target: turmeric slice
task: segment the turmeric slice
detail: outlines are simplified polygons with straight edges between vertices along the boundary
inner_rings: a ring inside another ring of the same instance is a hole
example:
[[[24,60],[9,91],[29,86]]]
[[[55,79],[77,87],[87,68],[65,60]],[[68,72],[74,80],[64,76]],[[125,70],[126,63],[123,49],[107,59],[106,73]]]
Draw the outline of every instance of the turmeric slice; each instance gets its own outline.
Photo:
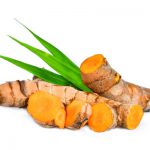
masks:
[[[55,125],[59,127],[60,128],[64,128],[66,116],[66,112],[64,108],[60,108],[59,111],[57,111],[55,118]]]
[[[64,128],[65,120],[65,111],[61,102],[59,98],[48,93],[43,91],[39,91],[32,95],[31,95],[28,101],[28,103],[27,110],[32,117],[38,122],[44,125],[57,126],[61,128]]]
[[[130,104],[138,104],[142,106],[145,111],[146,111],[150,110],[150,89],[147,89],[131,83],[129,83],[121,79],[121,76],[112,68],[102,54],[98,54],[88,58],[81,64],[80,69],[83,82],[93,91],[105,97],[118,101],[122,103]]]
[[[129,129],[135,129],[139,124],[143,116],[143,112],[141,107],[138,105],[134,105],[136,106],[132,106],[127,116],[126,123],[126,127]]]
[[[116,115],[114,111],[111,107],[108,107],[110,106],[103,102],[101,103],[100,103],[93,105],[92,110],[92,114],[89,119],[88,122],[89,127],[93,130],[97,132],[102,132],[107,130],[113,127],[116,122],[115,121],[117,120],[115,120]]]
[[[88,119],[91,114],[91,109],[90,105],[82,101],[74,100],[73,102],[66,107],[66,113],[67,113],[65,126],[68,128],[77,129],[81,128],[82,127],[87,123]]]

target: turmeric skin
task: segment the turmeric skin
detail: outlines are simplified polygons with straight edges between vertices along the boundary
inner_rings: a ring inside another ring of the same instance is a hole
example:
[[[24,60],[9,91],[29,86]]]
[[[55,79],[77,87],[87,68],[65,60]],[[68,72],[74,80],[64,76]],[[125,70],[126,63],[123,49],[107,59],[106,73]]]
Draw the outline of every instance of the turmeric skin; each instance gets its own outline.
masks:
[[[145,111],[148,111],[150,108],[150,89],[147,89],[127,82],[121,79],[121,76],[113,69],[111,67],[103,55],[99,54],[87,58],[85,61],[83,61],[80,67],[80,69],[82,77],[83,82],[94,92],[99,94],[105,97],[118,101],[122,103],[130,104],[138,104],[142,106]]]

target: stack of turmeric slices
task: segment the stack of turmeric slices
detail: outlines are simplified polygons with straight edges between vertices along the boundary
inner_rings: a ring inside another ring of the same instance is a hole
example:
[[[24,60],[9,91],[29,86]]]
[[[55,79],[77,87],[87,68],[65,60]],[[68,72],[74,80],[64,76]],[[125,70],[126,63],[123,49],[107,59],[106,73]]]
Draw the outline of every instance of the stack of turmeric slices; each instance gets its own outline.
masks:
[[[4,106],[27,107],[27,110],[36,122],[44,126],[75,129],[79,129],[87,124],[93,130],[97,132],[102,132],[117,127],[123,127],[129,129],[134,129],[138,127],[143,116],[143,111],[150,111],[150,89],[138,86],[134,84],[125,81],[121,79],[121,75],[114,70],[109,64],[105,57],[101,54],[97,54],[90,57],[83,61],[80,68],[64,54],[54,46],[40,37],[24,25],[18,21],[23,26],[49,51],[49,53],[22,42],[11,36],[9,37],[38,56],[53,69],[58,73],[55,73],[49,70],[35,66],[16,60],[12,58],[0,55],[1,58],[33,74],[36,78],[32,80],[17,81],[9,82],[0,85],[0,104]]]

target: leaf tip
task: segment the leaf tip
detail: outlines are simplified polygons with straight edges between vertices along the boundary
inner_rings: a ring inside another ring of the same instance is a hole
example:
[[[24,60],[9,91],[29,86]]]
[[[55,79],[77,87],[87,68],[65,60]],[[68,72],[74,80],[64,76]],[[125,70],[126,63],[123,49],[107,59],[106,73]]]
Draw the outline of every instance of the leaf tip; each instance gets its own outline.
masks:
[[[14,18],[15,21],[20,24],[23,25],[17,18]]]
[[[6,35],[10,38],[12,38],[12,36],[10,35]]]

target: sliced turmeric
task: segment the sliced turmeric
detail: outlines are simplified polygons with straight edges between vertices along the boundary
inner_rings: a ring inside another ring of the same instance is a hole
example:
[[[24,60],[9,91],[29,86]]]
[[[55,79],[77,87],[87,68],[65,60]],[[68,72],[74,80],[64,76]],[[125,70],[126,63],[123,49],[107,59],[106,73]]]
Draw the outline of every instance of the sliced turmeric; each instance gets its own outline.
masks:
[[[39,91],[32,95],[31,95],[28,101],[28,104],[27,109],[29,113],[37,122],[43,125],[58,126],[60,128],[64,128],[65,120],[65,114],[66,116],[65,110],[59,98],[50,94],[48,92],[40,91]]]
[[[100,54],[98,54],[88,58],[84,61],[82,63],[80,67],[82,78],[83,82],[91,89],[95,92],[102,95],[103,96],[120,102],[123,103],[130,104],[128,103],[138,104],[142,106],[145,111],[148,111],[150,108],[150,89],[147,89],[127,82],[121,79],[121,76],[113,69],[111,67],[104,56]]]
[[[134,107],[133,105],[128,113],[128,114],[126,118],[126,125],[128,129],[132,129],[136,128],[139,124],[140,121],[138,120],[142,120],[141,119],[143,115],[143,111],[141,111],[141,107],[138,106],[140,105],[135,105]]]
[[[116,117],[115,111],[114,114],[111,107],[110,109],[110,106],[103,102],[101,103],[100,103],[93,105],[92,110],[92,114],[89,119],[88,124],[90,128],[97,132],[102,132],[107,130],[113,127],[114,123],[116,126],[116,118],[113,117]]]
[[[17,89],[26,97],[22,98],[21,99],[21,95],[14,97],[14,95],[10,96],[10,95],[13,90],[9,88],[4,91],[2,87],[9,87],[7,83],[0,85],[0,100],[1,104],[5,103],[5,104],[9,105],[11,99],[11,106],[23,107],[26,106],[29,97],[28,107],[28,111],[33,117],[37,121],[46,125],[58,126],[62,128],[64,127],[64,121],[66,117],[65,126],[69,128],[80,128],[85,125],[87,122],[92,130],[101,132],[113,128],[117,126],[124,127],[129,129],[133,129],[137,127],[142,119],[143,113],[141,105],[131,104],[123,104],[119,102],[100,96],[95,93],[89,93],[78,90],[72,87],[66,86],[60,86],[52,84],[39,80],[35,80],[31,81],[27,80],[22,82],[23,83],[18,85],[21,87]],[[66,116],[65,114],[65,110],[62,106],[62,102],[66,107]],[[93,112],[91,112],[91,104]],[[32,85],[33,90],[29,85]],[[12,82],[8,83],[12,85]],[[25,90],[19,90],[23,88]],[[21,105],[15,105],[19,103]],[[89,116],[90,118],[88,122]],[[45,94],[40,94],[43,93]]]
[[[65,126],[66,112],[64,107],[63,107],[59,109],[60,110],[56,112],[58,113],[56,113],[54,122],[56,126],[58,126],[60,128],[64,128]]]
[[[65,126],[68,128],[73,128],[78,129],[82,127],[87,123],[88,119],[92,112],[91,110],[91,106],[87,103],[83,101],[74,100],[73,102],[66,107],[66,112],[67,114]]]
[[[88,124],[90,128],[97,132],[102,132],[108,130],[117,126],[122,127],[129,129],[133,129],[137,128],[143,116],[143,111],[141,106],[140,105],[126,104],[122,104],[118,102],[101,97],[100,96],[97,100],[97,104],[96,102],[92,107],[92,114],[89,119]]]

